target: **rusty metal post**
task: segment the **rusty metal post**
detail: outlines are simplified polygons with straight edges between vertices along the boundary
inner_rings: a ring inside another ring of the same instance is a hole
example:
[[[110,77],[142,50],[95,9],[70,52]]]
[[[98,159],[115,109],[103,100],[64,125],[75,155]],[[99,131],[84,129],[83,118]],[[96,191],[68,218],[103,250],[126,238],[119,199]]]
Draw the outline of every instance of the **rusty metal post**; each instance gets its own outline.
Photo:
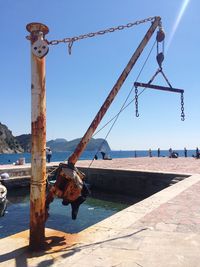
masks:
[[[153,34],[156,28],[160,25],[161,21],[161,17],[156,17],[152,24],[145,35],[143,39],[129,61],[127,65],[124,69],[122,73],[115,84],[110,92],[110,93],[92,122],[88,129],[76,148],[73,154],[69,157],[68,162],[69,163],[73,165],[75,164],[82,153],[89,142],[92,136],[99,124],[109,107],[126,79],[136,62],[143,50]]]
[[[46,186],[46,99],[45,76],[45,57],[40,57],[36,56],[33,52],[33,44],[45,36],[48,32],[48,27],[40,23],[31,23],[26,26],[26,29],[30,32],[30,36],[28,38],[31,42],[31,106],[32,104],[31,113],[31,120],[32,148],[31,152],[32,156],[31,163],[31,174],[30,197],[30,232],[29,247],[33,250],[38,250],[44,247],[45,231],[45,208]],[[36,46],[34,49],[37,50]]]

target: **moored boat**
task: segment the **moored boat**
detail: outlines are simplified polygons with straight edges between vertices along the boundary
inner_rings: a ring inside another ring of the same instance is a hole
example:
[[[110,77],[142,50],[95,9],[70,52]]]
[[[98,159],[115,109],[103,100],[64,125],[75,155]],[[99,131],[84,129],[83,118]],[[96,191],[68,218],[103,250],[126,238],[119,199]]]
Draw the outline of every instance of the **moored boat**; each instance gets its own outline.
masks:
[[[4,216],[6,210],[7,204],[7,190],[5,186],[1,184],[1,181],[0,184],[0,217]]]

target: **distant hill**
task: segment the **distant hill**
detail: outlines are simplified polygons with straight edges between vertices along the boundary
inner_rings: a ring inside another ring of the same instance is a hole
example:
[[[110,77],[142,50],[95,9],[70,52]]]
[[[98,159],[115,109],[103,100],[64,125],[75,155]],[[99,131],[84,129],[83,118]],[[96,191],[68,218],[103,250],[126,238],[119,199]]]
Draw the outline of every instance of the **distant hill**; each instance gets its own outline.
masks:
[[[14,153],[31,152],[31,134],[23,134],[15,137],[5,124],[0,123],[0,153]],[[57,152],[74,151],[79,142],[80,142],[81,138],[79,138],[69,141],[63,138],[56,138],[58,139],[48,141],[46,145],[51,148],[52,152]],[[96,139],[92,138],[88,144],[85,150],[90,151],[96,151],[100,150],[106,152],[107,154],[110,150],[109,143],[108,145],[107,141],[101,138]]]
[[[74,150],[78,144],[80,142],[81,138],[80,138],[69,141],[68,141],[64,139],[59,139],[51,140],[47,142],[47,146],[50,147],[53,152],[61,152],[70,151],[74,151]],[[110,148],[106,140],[100,138],[96,139],[92,138],[88,144],[85,150],[90,151],[94,151],[100,149],[103,145],[103,149],[107,151],[108,153],[110,150]]]
[[[50,147],[53,152],[59,152],[66,151],[67,149],[67,143],[68,143],[66,139],[60,138],[57,139],[48,141],[46,145],[48,147]]]
[[[16,138],[13,136],[11,131],[9,130],[7,126],[1,123],[0,124],[0,153],[17,153],[24,152],[24,150]]]
[[[16,138],[25,152],[30,152],[31,150],[31,134],[22,134],[24,135],[16,136]]]
[[[57,139],[48,141],[46,145],[48,146],[46,147],[50,147],[53,152],[57,152],[74,151],[74,150],[80,141],[82,139],[80,138],[69,141],[63,138],[59,138]],[[85,150],[90,151],[94,151],[100,149],[101,147],[104,151],[109,152],[110,150],[109,144],[105,140],[100,138],[96,139],[94,139],[92,138],[88,144]],[[24,150],[26,152],[30,152],[31,146],[31,134],[23,134],[25,135],[16,136],[16,138],[21,146]]]

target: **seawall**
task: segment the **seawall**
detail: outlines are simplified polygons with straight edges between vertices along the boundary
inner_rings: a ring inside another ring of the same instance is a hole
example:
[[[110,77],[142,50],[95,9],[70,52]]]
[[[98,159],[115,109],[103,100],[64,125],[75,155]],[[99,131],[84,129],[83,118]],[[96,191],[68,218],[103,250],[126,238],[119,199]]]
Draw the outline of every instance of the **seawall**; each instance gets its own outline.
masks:
[[[174,173],[170,172],[154,171],[148,171],[125,169],[110,168],[98,167],[87,167],[81,166],[78,168],[86,174],[86,181],[90,186],[93,190],[99,191],[119,194],[123,194],[128,196],[132,196],[145,198],[157,192],[182,180],[189,176],[189,174]],[[2,180],[2,183],[8,188],[25,187],[30,185],[31,169],[30,165],[20,166],[11,166],[0,167],[0,174],[4,172],[8,173],[10,177],[9,179]],[[47,172],[59,165],[57,163],[53,163],[47,166]],[[106,162],[102,161],[99,163],[103,164]],[[80,163],[83,165],[84,161]]]

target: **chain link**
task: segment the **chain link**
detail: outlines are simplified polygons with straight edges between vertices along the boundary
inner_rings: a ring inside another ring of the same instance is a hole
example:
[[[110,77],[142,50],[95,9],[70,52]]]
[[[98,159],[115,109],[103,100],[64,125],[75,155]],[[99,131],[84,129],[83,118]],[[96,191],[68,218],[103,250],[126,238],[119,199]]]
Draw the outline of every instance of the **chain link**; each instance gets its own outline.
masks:
[[[184,107],[184,96],[182,92],[181,95],[181,120],[184,121],[185,120]]]
[[[127,25],[119,25],[118,27],[114,27],[103,30],[101,30],[96,32],[92,32],[87,34],[84,34],[77,36],[69,38],[64,38],[60,40],[57,40],[47,41],[49,45],[57,45],[61,43],[66,43],[70,44],[68,47],[68,48],[73,46],[71,45],[76,41],[88,38],[94,37],[98,35],[102,35],[107,33],[111,33],[117,31],[117,30],[121,30],[135,26],[143,23],[150,22],[151,22],[157,18],[155,17],[151,17],[141,20],[139,20],[135,22],[126,24]]]
[[[139,117],[138,106],[138,89],[136,85],[135,88],[135,109],[136,117]]]

